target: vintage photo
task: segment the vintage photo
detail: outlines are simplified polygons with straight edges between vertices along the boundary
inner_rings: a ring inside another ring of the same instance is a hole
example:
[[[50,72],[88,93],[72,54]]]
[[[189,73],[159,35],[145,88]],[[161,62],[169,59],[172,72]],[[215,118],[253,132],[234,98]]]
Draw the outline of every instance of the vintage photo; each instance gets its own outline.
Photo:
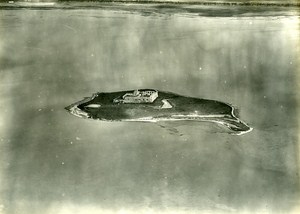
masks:
[[[0,0],[0,214],[195,214],[300,214],[299,163],[300,115],[300,2],[296,0],[244,0],[124,0],[120,1],[48,0],[28,0],[22,1]]]

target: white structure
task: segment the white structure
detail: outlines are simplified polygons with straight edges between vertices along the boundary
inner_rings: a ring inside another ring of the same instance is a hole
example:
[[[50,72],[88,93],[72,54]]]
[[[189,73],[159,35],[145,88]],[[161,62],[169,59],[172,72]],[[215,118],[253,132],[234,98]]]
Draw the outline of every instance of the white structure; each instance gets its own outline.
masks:
[[[131,93],[127,93],[125,94],[120,98],[118,98],[114,99],[114,102],[117,103],[152,103],[158,96],[158,91],[150,89],[148,90],[135,90]]]
[[[165,99],[162,100],[163,104],[161,108],[162,109],[168,109],[172,108],[172,105]]]

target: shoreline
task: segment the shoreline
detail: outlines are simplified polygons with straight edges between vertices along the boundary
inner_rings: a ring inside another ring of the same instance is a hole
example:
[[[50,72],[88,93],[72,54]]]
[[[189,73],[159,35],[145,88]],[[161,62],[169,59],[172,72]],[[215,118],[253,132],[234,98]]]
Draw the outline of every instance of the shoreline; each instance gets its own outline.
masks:
[[[11,6],[15,5],[16,6],[20,5],[29,7],[53,5],[67,3],[76,3],[91,4],[95,3],[99,4],[104,3],[104,4],[109,3],[117,3],[126,5],[127,4],[154,4],[177,5],[204,5],[219,6],[217,5],[224,6],[266,6],[289,7],[300,7],[300,2],[294,1],[246,1],[248,2],[240,1],[211,1],[203,0],[205,1],[197,0],[140,0],[60,0],[54,1],[48,0],[50,1],[44,0],[40,1],[36,0],[26,0],[21,1],[17,0],[13,1],[9,0],[5,0],[7,1],[0,2],[0,7],[7,6],[7,5]]]
[[[218,101],[180,95],[172,93],[172,92],[158,91],[159,95],[155,100],[150,103],[114,103],[113,99],[132,91],[117,91],[119,92],[98,93],[94,93],[91,97],[87,97],[70,105],[65,108],[68,112],[75,116],[85,119],[89,119],[105,121],[144,122],[154,122],[191,121],[206,121],[220,124],[226,127],[236,133],[247,133],[253,129],[240,119],[234,114],[235,108],[229,104]],[[164,99],[169,101],[172,108],[162,108]],[[90,104],[98,106],[95,108],[87,108]]]

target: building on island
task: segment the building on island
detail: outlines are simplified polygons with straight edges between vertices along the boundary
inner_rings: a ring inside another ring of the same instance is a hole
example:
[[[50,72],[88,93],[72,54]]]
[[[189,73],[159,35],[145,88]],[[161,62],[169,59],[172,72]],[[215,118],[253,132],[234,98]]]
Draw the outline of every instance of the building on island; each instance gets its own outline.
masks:
[[[130,93],[126,93],[122,96],[114,99],[113,102],[116,103],[151,103],[155,101],[155,100],[158,96],[158,91],[151,89],[144,89],[142,90],[134,90],[134,91]]]

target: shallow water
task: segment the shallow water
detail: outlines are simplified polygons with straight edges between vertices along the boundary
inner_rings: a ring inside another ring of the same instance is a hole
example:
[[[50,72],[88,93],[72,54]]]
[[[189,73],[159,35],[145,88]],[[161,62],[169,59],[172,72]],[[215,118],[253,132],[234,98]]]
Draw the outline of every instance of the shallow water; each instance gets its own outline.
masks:
[[[161,6],[101,4],[96,7],[82,7],[35,8],[2,8],[0,15],[0,149],[0,213],[91,213],[125,211],[134,212],[148,211],[169,213],[180,212],[230,212],[271,213],[288,212],[295,209],[299,198],[298,171],[299,90],[298,86],[299,74],[299,23],[298,8],[276,8],[208,6],[190,6],[192,11],[178,5],[167,8]],[[96,92],[126,90],[135,88],[153,88],[189,96],[212,99],[230,103],[239,109],[239,117],[253,127],[253,131],[245,135],[235,136],[222,133],[217,126],[208,123],[186,124],[176,123],[171,127],[146,123],[104,122],[80,119],[68,114],[64,107]]]

